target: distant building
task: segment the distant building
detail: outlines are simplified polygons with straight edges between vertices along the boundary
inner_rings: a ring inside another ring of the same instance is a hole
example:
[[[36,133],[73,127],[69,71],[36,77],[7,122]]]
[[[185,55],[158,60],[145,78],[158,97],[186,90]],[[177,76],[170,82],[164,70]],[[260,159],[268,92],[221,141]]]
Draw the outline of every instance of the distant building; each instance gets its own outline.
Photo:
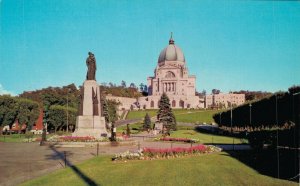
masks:
[[[196,77],[195,75],[190,75],[187,67],[184,55],[182,51],[175,43],[171,35],[168,46],[162,50],[159,56],[156,69],[154,71],[154,76],[147,79],[148,85],[148,97],[140,97],[138,100],[140,108],[149,109],[154,109],[158,108],[158,104],[162,94],[166,93],[170,100],[171,108],[204,108],[204,100],[195,95]]]
[[[224,93],[220,93],[218,94],[214,94],[206,95],[205,98],[205,108],[229,108],[231,103],[233,106],[237,106],[241,105],[245,103],[245,94],[238,94]]]
[[[43,123],[43,118],[44,114],[42,110],[40,110],[40,113],[38,118],[34,125],[32,127],[31,132],[33,132],[35,134],[42,134],[44,126]]]
[[[26,124],[22,124],[21,129],[21,131],[19,127],[19,125],[20,125],[17,119],[12,125],[11,128],[7,125],[3,127],[2,132],[10,131],[14,133],[18,133],[19,131],[20,130],[23,134],[24,132],[25,134],[26,130],[27,125]],[[38,118],[30,131],[31,132],[33,132],[35,134],[42,134],[43,128],[44,127],[43,124],[43,111],[41,110]]]
[[[156,68],[155,68],[153,77],[148,77],[147,80],[148,97],[139,97],[137,100],[133,98],[125,98],[113,96],[107,96],[107,99],[115,100],[121,103],[119,106],[118,110],[141,109],[157,109],[158,107],[159,101],[163,93],[166,93],[170,100],[171,108],[228,108],[231,104],[237,106],[243,104],[245,101],[245,94],[226,94],[222,93],[207,95],[203,97],[196,96],[196,75],[190,75],[187,66],[186,60],[182,51],[175,43],[171,35],[169,42],[169,45],[162,50],[159,55]]]

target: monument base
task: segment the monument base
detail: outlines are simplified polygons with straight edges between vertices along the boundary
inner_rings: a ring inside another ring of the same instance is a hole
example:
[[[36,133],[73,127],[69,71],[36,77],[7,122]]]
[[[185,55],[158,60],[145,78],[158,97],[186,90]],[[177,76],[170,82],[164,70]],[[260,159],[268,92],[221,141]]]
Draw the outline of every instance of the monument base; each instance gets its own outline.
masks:
[[[106,129],[105,121],[104,117],[98,116],[90,116],[84,115],[86,116],[77,116],[76,121],[76,128],[72,136],[78,136],[82,137],[87,136],[92,136],[96,138],[108,137],[108,133]]]

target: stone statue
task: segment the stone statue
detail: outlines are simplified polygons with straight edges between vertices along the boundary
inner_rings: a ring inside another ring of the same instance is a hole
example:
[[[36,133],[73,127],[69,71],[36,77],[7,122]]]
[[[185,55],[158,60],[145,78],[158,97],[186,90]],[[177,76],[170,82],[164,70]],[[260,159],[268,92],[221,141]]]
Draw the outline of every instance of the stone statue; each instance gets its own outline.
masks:
[[[98,105],[99,103],[97,96],[98,98],[97,93],[97,89],[95,93],[94,88],[92,88],[92,92],[93,106],[93,115],[96,116],[94,115],[99,115]]]
[[[80,87],[80,93],[79,97],[80,99],[80,103],[78,111],[78,115],[81,116],[83,115],[83,109],[84,95],[84,87]]]
[[[86,61],[86,64],[88,68],[86,78],[88,80],[97,80],[95,79],[96,69],[96,61],[95,57],[93,53],[89,52],[88,54],[89,56]]]

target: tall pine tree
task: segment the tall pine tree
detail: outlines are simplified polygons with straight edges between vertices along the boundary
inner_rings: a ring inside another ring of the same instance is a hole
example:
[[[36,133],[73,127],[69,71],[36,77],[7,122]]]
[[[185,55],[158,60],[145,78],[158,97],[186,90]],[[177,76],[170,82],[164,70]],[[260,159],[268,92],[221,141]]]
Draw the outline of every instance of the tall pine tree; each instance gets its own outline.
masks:
[[[148,113],[146,113],[144,120],[143,129],[146,130],[150,129],[151,127],[151,121],[150,117]]]
[[[171,130],[177,130],[176,121],[175,117],[172,111],[172,110],[168,96],[164,93],[163,93],[159,102],[159,108],[157,116],[158,121],[161,122],[168,132]]]

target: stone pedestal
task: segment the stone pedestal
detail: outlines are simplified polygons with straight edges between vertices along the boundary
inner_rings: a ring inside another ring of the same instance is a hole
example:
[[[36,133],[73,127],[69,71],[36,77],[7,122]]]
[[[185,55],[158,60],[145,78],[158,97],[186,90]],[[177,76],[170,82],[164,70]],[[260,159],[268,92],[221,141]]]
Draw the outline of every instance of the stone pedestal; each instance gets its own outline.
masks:
[[[76,128],[72,136],[92,136],[96,138],[100,138],[103,137],[108,136],[108,133],[106,129],[105,121],[104,117],[101,117],[101,113],[100,92],[100,88],[96,81],[94,80],[86,80],[83,85],[82,89],[81,90],[81,103],[80,107],[79,114],[76,119]]]

